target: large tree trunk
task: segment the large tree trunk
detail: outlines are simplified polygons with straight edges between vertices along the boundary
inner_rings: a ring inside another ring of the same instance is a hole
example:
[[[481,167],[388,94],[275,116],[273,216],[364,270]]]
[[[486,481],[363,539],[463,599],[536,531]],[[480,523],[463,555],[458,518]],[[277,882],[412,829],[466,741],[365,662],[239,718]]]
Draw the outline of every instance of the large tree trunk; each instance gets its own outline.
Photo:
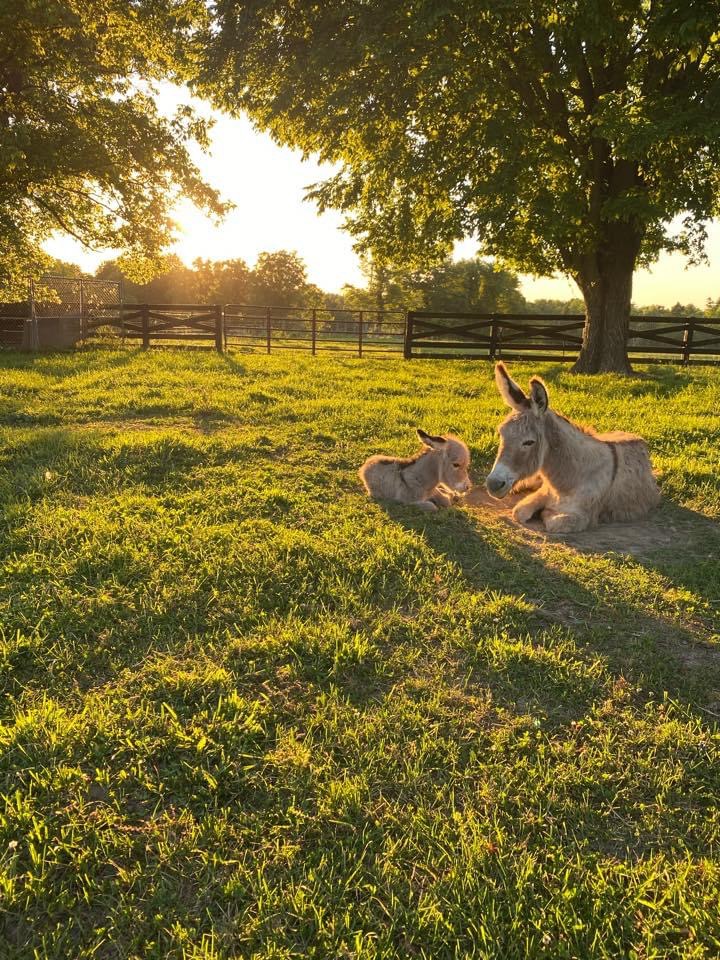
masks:
[[[632,372],[627,353],[627,345],[634,270],[641,239],[635,232],[620,224],[615,224],[605,249],[583,258],[575,277],[585,300],[586,316],[581,352],[573,368],[573,372],[590,373],[610,372],[628,374]]]

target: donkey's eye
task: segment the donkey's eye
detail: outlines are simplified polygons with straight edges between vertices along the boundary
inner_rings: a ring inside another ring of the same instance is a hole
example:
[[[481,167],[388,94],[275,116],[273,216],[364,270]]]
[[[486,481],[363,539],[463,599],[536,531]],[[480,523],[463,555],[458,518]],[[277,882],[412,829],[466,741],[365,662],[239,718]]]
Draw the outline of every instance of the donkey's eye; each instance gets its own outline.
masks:
[[[535,442],[535,440],[525,440],[527,441],[523,441],[522,444],[524,446],[529,446],[534,444]]]
[[[460,463],[453,463],[452,466],[456,469],[460,469],[461,465]]]

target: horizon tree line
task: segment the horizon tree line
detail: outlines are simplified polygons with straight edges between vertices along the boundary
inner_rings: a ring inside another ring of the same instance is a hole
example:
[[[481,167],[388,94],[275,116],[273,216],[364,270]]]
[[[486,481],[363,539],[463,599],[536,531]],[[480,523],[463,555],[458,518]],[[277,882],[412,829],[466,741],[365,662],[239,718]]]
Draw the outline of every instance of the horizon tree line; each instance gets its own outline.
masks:
[[[541,298],[530,300],[521,293],[519,277],[511,271],[497,268],[478,257],[454,261],[449,257],[439,264],[422,270],[411,270],[389,265],[378,266],[367,257],[361,262],[365,286],[345,284],[338,293],[326,291],[308,281],[306,263],[296,251],[279,250],[260,253],[253,268],[242,258],[219,260],[196,258],[189,267],[175,254],[166,255],[160,265],[160,272],[145,284],[127,278],[118,259],[105,260],[93,273],[85,273],[78,264],[51,258],[46,275],[122,281],[125,302],[235,304],[281,307],[381,311],[433,310],[444,312],[584,315],[584,302],[579,298]],[[720,317],[720,300],[707,298],[704,306],[677,302],[673,305],[632,305],[631,313],[636,316],[691,316]]]

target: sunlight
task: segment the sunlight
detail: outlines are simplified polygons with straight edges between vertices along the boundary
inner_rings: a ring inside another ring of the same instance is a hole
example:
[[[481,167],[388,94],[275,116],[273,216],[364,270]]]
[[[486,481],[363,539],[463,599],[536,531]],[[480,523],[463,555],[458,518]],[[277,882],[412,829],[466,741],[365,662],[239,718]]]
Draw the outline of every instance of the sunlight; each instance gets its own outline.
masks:
[[[359,261],[353,249],[351,237],[342,229],[343,216],[333,211],[319,215],[314,204],[303,199],[306,187],[330,174],[333,167],[302,159],[301,152],[277,145],[268,134],[258,132],[247,117],[235,119],[213,110],[174,85],[163,84],[157,101],[163,113],[172,114],[179,105],[190,102],[201,114],[214,118],[209,154],[195,147],[190,150],[205,180],[220,191],[222,198],[236,205],[221,223],[216,223],[184,199],[172,211],[178,225],[177,239],[170,249],[189,265],[197,258],[220,260],[243,258],[251,267],[260,252],[281,249],[295,250],[306,261],[309,281],[330,292],[340,291],[344,284],[363,284]],[[717,266],[720,261],[720,224],[710,224],[707,248],[710,266],[686,267],[684,256],[664,254],[652,269],[638,270],[635,277],[633,302],[640,304],[704,303],[708,297],[718,297]],[[45,243],[45,249],[55,257],[79,263],[86,271],[94,271],[101,262],[116,255],[116,250],[88,251],[71,238],[58,236]],[[541,278],[522,276],[520,289],[528,299],[545,298],[569,299],[580,295],[574,283],[566,277]],[[478,245],[471,238],[456,244],[455,258],[474,256]]]

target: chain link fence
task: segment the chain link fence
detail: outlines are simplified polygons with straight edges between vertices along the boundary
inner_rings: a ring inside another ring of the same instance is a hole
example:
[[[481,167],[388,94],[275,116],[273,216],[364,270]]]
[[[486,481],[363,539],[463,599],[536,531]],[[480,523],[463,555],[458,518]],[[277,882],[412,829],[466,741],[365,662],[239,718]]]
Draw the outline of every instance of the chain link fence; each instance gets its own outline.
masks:
[[[0,347],[35,350],[70,347],[84,339],[89,324],[100,310],[122,304],[122,286],[118,281],[75,278],[47,275],[37,281],[29,280],[27,300],[8,304],[0,304]]]

